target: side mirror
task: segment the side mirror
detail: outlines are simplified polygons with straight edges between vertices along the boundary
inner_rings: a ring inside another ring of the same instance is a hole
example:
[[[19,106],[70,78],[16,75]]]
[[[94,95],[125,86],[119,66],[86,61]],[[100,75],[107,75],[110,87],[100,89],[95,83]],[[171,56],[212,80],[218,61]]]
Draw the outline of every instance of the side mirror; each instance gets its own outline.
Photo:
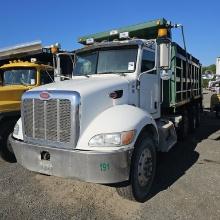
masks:
[[[61,53],[59,53],[56,55],[57,57],[56,76],[60,76],[65,79],[71,79],[73,75],[74,61],[75,58],[73,53],[65,52]]]
[[[163,41],[159,44],[160,50],[160,65],[159,63],[160,71],[160,76],[162,80],[168,80],[170,79],[172,75],[171,64],[171,42],[169,41]]]
[[[61,75],[61,71],[60,58],[60,54],[58,54],[60,53],[56,54],[56,64],[54,64],[55,75],[54,73],[55,77],[59,76],[58,77]]]
[[[160,65],[159,63],[160,69],[165,70],[170,70],[171,68],[171,43],[169,42],[161,42],[159,46],[160,48]]]

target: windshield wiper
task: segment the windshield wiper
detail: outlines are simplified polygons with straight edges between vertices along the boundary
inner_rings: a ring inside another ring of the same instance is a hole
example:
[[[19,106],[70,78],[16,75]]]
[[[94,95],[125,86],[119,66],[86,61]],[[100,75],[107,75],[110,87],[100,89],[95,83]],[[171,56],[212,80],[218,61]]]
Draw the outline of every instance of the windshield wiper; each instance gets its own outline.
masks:
[[[97,73],[100,74],[117,74],[122,76],[126,76],[127,75],[123,72],[115,72],[111,71],[113,72],[109,71],[111,72],[107,72]]]
[[[88,74],[83,74],[85,75],[81,75],[87,77],[88,78],[91,76]]]
[[[56,77],[58,77],[71,80],[73,78],[63,75],[56,75]],[[54,81],[53,80],[53,82],[54,82]]]
[[[29,86],[31,84],[26,83],[21,80],[20,83],[25,86]],[[15,85],[16,85],[16,84],[15,83]]]

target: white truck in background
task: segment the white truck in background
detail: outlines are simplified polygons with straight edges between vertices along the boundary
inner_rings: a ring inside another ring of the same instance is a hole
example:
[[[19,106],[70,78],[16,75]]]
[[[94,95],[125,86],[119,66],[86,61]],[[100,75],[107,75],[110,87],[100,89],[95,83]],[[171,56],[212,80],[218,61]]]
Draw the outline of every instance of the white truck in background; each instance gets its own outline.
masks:
[[[184,139],[189,131],[193,131],[199,125],[200,119],[199,115],[202,99],[201,76],[201,64],[197,59],[188,53],[177,44],[172,42],[171,33],[173,27],[178,27],[164,19],[160,19],[79,38],[79,42],[85,46],[75,52],[74,78],[70,80],[39,87],[25,93],[22,98],[22,115],[15,127],[14,132],[10,139],[18,163],[30,170],[41,173],[69,178],[74,178],[89,182],[104,184],[126,183],[117,188],[118,193],[123,197],[141,202],[146,201],[149,197],[155,175],[157,160],[157,151],[168,152],[177,142],[177,133]]]

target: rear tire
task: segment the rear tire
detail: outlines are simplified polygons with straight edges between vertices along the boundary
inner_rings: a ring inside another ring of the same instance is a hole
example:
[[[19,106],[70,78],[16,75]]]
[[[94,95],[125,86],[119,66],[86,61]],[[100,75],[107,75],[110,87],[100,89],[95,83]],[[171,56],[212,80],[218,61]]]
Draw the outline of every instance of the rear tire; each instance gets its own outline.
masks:
[[[193,133],[195,132],[196,128],[197,119],[196,114],[196,106],[195,104],[191,106],[190,111],[188,111],[189,125],[189,131]]]
[[[216,118],[219,119],[220,119],[220,112],[216,110]]]
[[[130,176],[130,180],[127,186],[120,187],[116,188],[118,194],[124,198],[140,202],[144,202],[151,197],[150,196],[150,195],[152,184],[154,180],[156,169],[156,147],[154,141],[150,138],[150,134],[145,132],[140,137],[135,145],[135,148],[132,157]]]
[[[214,109],[215,111],[216,118],[219,119],[220,117],[220,103],[218,104],[216,104]]]
[[[200,126],[201,122],[201,112],[202,108],[200,103],[197,103],[196,106],[196,128],[198,128]]]
[[[189,122],[188,111],[186,110],[184,110],[182,114],[182,122],[180,124],[180,129],[178,131],[178,139],[182,141],[188,136],[189,130]]]

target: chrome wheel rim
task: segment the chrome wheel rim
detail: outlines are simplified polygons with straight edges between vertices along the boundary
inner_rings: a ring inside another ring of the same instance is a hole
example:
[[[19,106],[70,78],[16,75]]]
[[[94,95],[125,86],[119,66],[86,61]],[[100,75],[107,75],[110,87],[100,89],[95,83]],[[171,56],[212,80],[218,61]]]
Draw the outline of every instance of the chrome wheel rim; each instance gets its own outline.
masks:
[[[151,178],[153,170],[153,164],[151,151],[149,149],[145,149],[141,154],[139,159],[138,166],[138,181],[141,187],[142,185],[142,187],[146,186]]]

